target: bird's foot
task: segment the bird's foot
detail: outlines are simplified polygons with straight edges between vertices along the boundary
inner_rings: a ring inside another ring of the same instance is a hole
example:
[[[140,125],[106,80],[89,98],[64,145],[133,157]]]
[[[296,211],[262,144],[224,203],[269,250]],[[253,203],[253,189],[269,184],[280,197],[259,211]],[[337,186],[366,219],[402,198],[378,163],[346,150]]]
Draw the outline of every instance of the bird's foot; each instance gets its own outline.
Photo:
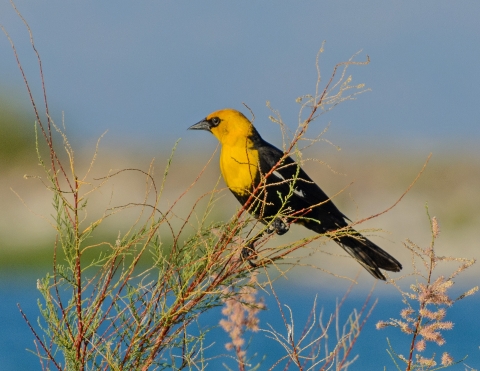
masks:
[[[241,252],[241,256],[244,261],[248,261],[249,265],[253,268],[257,267],[257,265],[251,261],[253,260],[251,259],[256,259],[257,257],[254,244],[258,238],[257,238],[252,241],[246,246],[244,246]]]
[[[249,242],[247,246],[243,247],[241,254],[242,259],[248,261],[251,267],[255,268],[257,265],[251,261],[257,258],[257,255],[255,249],[255,243],[261,238],[263,234],[259,235]],[[285,234],[289,229],[289,225],[284,222],[281,218],[275,218],[269,227],[266,229],[265,233],[270,234],[275,233],[279,235]]]
[[[270,226],[267,231],[268,233],[272,233],[274,232],[278,235],[282,235],[289,231],[289,225],[284,222],[281,218],[275,218],[271,225]]]

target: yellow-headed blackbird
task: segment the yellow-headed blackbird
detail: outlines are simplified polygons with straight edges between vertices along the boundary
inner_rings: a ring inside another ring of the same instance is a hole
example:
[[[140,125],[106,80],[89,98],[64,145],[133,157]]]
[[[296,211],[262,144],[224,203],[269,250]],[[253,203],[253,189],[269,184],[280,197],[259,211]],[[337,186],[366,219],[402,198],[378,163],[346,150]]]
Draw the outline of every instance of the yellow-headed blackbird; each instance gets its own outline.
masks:
[[[228,187],[241,204],[246,206],[251,213],[262,222],[270,225],[269,233],[274,231],[278,234],[282,234],[289,230],[286,220],[300,224],[318,233],[330,232],[346,227],[343,233],[337,235],[334,239],[341,247],[361,264],[370,274],[379,279],[386,280],[380,269],[397,272],[403,267],[397,260],[372,242],[348,226],[347,217],[341,213],[329,198],[310,178],[291,157],[287,156],[279,163],[284,155],[282,151],[263,140],[251,122],[241,113],[232,109],[224,109],[212,113],[188,129],[209,131],[221,142],[220,168],[224,179]],[[241,253],[246,259],[253,250],[253,242]]]

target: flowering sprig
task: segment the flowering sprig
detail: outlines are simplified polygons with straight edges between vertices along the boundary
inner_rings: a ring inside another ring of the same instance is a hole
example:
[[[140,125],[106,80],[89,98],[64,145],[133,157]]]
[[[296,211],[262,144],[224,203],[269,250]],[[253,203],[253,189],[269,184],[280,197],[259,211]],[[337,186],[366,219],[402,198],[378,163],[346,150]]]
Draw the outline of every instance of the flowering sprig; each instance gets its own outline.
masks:
[[[235,293],[232,288],[227,288],[223,291],[226,297],[224,300],[225,305],[222,310],[222,314],[228,318],[220,320],[221,327],[229,334],[231,341],[225,345],[226,349],[235,351],[240,371],[245,370],[246,362],[246,351],[244,347],[245,340],[243,335],[247,329],[256,333],[259,329],[259,320],[256,314],[261,310],[266,308],[262,300],[257,300],[256,296],[257,290],[254,285],[257,283],[257,273],[253,272],[251,276],[249,284],[240,288],[240,291]]]
[[[405,244],[412,254],[413,276],[416,277],[416,282],[410,285],[410,291],[403,291],[395,280],[390,281],[401,293],[406,307],[400,311],[400,319],[391,319],[387,321],[379,321],[376,326],[378,330],[390,326],[399,328],[404,334],[412,335],[408,357],[396,353],[390,345],[389,353],[400,371],[400,368],[395,360],[396,358],[406,363],[406,371],[417,370],[430,370],[437,365],[434,354],[430,357],[424,357],[423,353],[426,349],[428,342],[435,343],[440,347],[446,343],[442,332],[453,328],[454,323],[446,320],[447,308],[451,307],[455,302],[475,293],[480,288],[476,286],[462,294],[456,299],[452,299],[449,295],[449,291],[454,283],[453,278],[457,276],[475,263],[475,259],[469,259],[440,256],[436,255],[434,244],[439,235],[440,230],[437,218],[429,216],[431,227],[432,240],[429,247],[423,248],[408,240]],[[438,264],[445,262],[456,262],[460,264],[456,270],[447,277],[441,275],[434,279],[433,274]],[[440,361],[440,366],[436,369],[446,367],[463,361],[455,362],[449,352],[443,352]]]

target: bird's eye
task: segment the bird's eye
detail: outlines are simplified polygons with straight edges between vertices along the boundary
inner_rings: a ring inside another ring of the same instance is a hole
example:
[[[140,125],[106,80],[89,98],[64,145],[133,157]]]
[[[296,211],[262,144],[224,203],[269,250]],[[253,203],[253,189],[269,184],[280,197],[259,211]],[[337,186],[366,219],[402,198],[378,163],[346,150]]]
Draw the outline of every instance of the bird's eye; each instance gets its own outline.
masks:
[[[213,125],[214,126],[218,126],[220,122],[220,119],[217,117],[213,117],[211,120],[211,122]]]

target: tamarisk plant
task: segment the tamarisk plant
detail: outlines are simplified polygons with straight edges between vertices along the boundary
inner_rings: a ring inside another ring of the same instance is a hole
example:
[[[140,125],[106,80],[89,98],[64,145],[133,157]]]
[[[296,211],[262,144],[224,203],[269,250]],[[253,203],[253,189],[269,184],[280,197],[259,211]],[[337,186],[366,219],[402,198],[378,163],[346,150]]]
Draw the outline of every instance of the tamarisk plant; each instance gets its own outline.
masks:
[[[433,370],[447,367],[462,362],[463,360],[455,361],[451,355],[445,350],[438,361],[434,355],[424,356],[428,343],[434,343],[441,347],[446,343],[442,332],[453,329],[453,322],[445,320],[447,309],[457,302],[477,292],[480,287],[476,286],[465,292],[455,299],[451,298],[449,291],[454,284],[453,279],[470,267],[475,263],[475,259],[469,259],[436,255],[435,243],[440,233],[439,223],[436,217],[430,217],[427,207],[427,214],[429,218],[431,227],[431,244],[425,248],[419,246],[410,240],[406,241],[405,245],[411,253],[412,259],[414,283],[410,285],[410,291],[403,290],[398,283],[399,279],[389,281],[401,292],[405,306],[400,313],[400,319],[391,319],[387,321],[381,321],[376,324],[378,330],[388,327],[396,327],[411,338],[407,356],[397,353],[389,343],[388,351],[398,370],[402,370],[399,361],[405,364],[405,371],[418,370]],[[458,267],[447,277],[443,275],[435,275],[438,265],[449,262],[458,263]]]

